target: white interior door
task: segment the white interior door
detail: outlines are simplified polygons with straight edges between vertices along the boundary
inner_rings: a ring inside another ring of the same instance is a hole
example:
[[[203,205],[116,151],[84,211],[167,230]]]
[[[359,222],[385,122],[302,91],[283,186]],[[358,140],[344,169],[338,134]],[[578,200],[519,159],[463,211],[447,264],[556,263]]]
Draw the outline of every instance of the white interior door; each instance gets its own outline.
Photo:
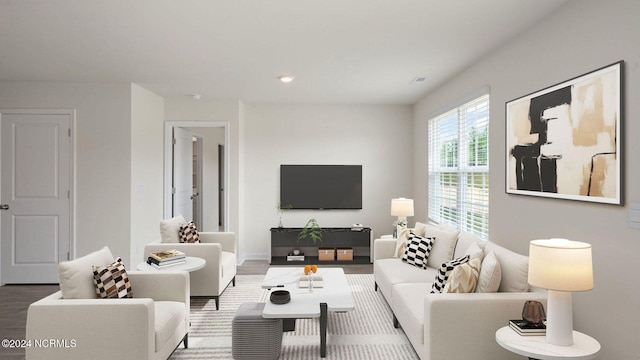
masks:
[[[193,146],[192,141],[193,133],[185,129],[176,127],[172,130],[174,139],[173,144],[173,216],[183,215],[187,221],[193,221]]]
[[[1,208],[0,213],[2,246],[1,251],[1,265],[2,283],[57,283],[57,263],[69,259],[71,244],[71,160],[72,156],[71,137],[71,125],[73,113],[48,112],[44,110],[25,110],[0,114],[1,124]]]

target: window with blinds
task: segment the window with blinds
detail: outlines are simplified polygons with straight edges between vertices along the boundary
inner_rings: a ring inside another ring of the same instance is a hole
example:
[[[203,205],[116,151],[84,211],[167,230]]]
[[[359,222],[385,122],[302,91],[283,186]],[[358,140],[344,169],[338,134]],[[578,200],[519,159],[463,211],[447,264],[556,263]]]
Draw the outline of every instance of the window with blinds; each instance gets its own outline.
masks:
[[[488,159],[489,123],[489,95],[487,94],[429,120],[428,127],[428,157],[429,165],[428,174],[429,218],[437,223],[444,224],[469,232],[483,239],[488,239],[489,213],[489,163]]]

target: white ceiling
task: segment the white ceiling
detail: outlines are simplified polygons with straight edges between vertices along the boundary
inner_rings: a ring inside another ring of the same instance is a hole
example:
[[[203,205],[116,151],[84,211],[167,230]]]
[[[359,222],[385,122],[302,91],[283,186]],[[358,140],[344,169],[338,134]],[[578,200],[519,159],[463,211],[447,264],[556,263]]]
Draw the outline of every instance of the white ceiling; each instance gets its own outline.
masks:
[[[568,0],[60,0],[50,1],[28,0],[0,0],[0,81],[134,82],[165,97],[179,97],[198,92],[205,99],[238,99],[249,102],[398,104],[413,104],[431,90],[502,44],[552,13]],[[295,75],[295,82],[286,85],[278,82],[277,77],[284,74]],[[419,86],[409,84],[417,76],[426,76],[427,80]]]

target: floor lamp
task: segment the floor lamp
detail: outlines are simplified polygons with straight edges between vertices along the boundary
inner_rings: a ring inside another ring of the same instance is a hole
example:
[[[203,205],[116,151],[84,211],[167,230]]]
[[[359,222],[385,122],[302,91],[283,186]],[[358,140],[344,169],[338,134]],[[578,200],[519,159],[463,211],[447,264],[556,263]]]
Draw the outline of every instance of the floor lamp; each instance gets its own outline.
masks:
[[[573,345],[572,295],[573,291],[585,291],[593,289],[593,278],[591,245],[583,242],[572,241],[565,239],[546,239],[530,241],[528,281],[530,285],[542,288],[548,289],[546,335],[546,341],[551,344],[565,346]]]

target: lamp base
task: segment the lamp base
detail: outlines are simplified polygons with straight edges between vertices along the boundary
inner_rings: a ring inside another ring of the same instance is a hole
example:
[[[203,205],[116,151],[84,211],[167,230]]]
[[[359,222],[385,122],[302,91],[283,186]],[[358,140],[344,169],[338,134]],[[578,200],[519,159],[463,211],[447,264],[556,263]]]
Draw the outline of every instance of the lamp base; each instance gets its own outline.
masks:
[[[573,332],[572,309],[572,297],[571,292],[548,290],[547,313],[546,336],[547,343],[563,346],[568,346],[573,345]]]

